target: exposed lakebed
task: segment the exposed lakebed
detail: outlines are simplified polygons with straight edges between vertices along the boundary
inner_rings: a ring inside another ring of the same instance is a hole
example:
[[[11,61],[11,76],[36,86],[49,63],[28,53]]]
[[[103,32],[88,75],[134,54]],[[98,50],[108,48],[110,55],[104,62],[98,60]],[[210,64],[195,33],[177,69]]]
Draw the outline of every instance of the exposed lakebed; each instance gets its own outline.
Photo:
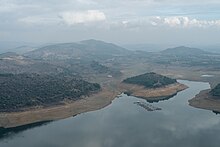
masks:
[[[109,147],[113,146],[128,147],[150,146],[155,147],[165,146],[174,147],[178,146],[182,147],[191,146],[205,147],[207,146],[218,147],[220,138],[220,115],[216,115],[211,111],[194,108],[188,105],[188,100],[192,98],[202,90],[208,89],[210,87],[208,83],[185,81],[178,81],[188,86],[189,88],[179,93],[173,97],[167,100],[161,101],[157,103],[149,103],[154,107],[162,108],[160,111],[148,111],[134,102],[146,102],[146,100],[137,98],[123,94],[120,97],[113,100],[112,104],[102,109],[96,111],[84,113],[70,118],[22,128],[15,130],[1,130],[0,146],[3,147],[25,146],[32,147],[58,147],[62,146],[69,147],[75,146],[86,147],[101,147],[105,146]]]

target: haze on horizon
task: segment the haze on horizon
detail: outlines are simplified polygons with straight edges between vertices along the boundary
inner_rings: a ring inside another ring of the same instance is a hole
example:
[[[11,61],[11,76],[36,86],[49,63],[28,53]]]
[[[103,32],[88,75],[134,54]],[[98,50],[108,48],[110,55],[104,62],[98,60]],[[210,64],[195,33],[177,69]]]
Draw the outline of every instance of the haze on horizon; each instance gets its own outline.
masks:
[[[0,0],[0,41],[32,42],[34,43],[65,42],[71,42],[93,38],[115,43],[124,44],[140,43],[165,44],[200,44],[204,45],[219,44],[220,32],[220,1],[218,0],[161,0],[100,0],[65,0],[61,1],[57,0],[40,0],[36,1],[32,0]]]

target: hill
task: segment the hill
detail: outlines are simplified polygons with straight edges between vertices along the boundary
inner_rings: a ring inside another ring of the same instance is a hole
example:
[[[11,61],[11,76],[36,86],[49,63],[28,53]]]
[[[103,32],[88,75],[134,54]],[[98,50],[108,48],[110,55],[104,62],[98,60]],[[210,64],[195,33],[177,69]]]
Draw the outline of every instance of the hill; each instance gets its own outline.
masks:
[[[150,60],[151,62],[155,62],[159,64],[170,65],[178,66],[193,67],[200,67],[208,69],[208,68],[219,69],[219,67],[220,59],[219,61],[220,54],[208,52],[197,48],[192,48],[183,46],[179,46],[181,47],[171,48],[167,49],[160,52],[159,53],[151,54]]]
[[[160,75],[152,72],[148,73],[147,73],[140,75],[128,78],[122,81],[125,83],[130,84],[134,84],[144,86],[147,88],[154,88],[161,87],[171,84],[177,83],[178,82],[174,79],[169,78],[165,76]]]
[[[81,79],[74,77],[59,75],[59,76],[32,74],[20,74],[16,75],[10,74],[0,74],[0,112],[7,111],[17,111],[22,110],[26,108],[37,106],[49,106],[53,105],[60,104],[65,100],[76,100],[82,98],[82,96],[87,96],[91,94],[100,90],[100,85],[95,83],[90,83]]]
[[[210,53],[197,48],[193,48],[182,46],[178,46],[180,47],[170,48],[169,48],[160,52],[163,54],[177,55],[181,56],[192,55],[197,55],[208,54],[206,53],[212,54]]]
[[[127,55],[130,51],[127,50],[121,47],[114,44],[96,40],[84,40],[84,41],[73,43],[65,43],[50,45],[43,47],[27,53],[25,55],[32,58],[36,59],[55,60],[75,59],[83,59],[81,58],[88,59],[105,59],[112,58],[116,56],[122,56]]]
[[[9,73],[16,74],[28,73],[30,74],[34,73],[38,74],[59,75],[59,74],[72,75],[85,78],[86,79],[94,79],[99,73],[99,77],[101,76],[106,77],[109,75],[115,76],[119,76],[121,75],[120,71],[112,66],[108,67],[101,63],[93,60],[87,60],[81,59],[83,60],[76,59],[56,60],[50,61],[52,60],[40,60],[32,59],[29,57],[22,56],[15,53],[7,52],[9,53],[0,54],[0,74],[5,74]]]

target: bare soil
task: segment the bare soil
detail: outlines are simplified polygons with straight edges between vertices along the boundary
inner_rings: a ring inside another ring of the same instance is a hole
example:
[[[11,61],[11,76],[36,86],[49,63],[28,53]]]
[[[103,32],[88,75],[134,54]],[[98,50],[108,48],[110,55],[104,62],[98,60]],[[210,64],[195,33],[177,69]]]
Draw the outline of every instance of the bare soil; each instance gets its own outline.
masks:
[[[128,84],[123,84],[116,80],[110,80],[105,82],[104,86],[100,92],[76,101],[67,101],[62,105],[58,105],[44,108],[40,107],[30,108],[25,111],[18,112],[14,112],[0,113],[0,127],[8,128],[20,126],[33,123],[44,121],[48,121],[61,119],[70,117],[85,112],[97,110],[102,108],[110,104],[115,97],[120,94],[128,90],[132,91],[132,96],[143,97],[150,100],[159,100],[164,98],[164,97],[173,95],[180,91],[181,91],[189,87],[179,83],[169,85],[161,88],[147,89],[141,86]]]
[[[195,107],[195,108],[199,108],[209,110],[220,112],[220,98],[215,97],[209,94],[209,91],[211,90],[204,90],[202,91],[193,98],[194,99],[189,100],[189,105]]]
[[[179,92],[188,88],[186,85],[178,83],[168,85],[163,87],[157,88],[152,88],[148,89],[143,86],[136,85],[132,84],[129,84],[121,83],[119,87],[120,87],[121,91],[125,92],[129,92],[131,96],[140,97],[149,100],[157,100],[164,99],[164,97],[168,97],[177,94]]]

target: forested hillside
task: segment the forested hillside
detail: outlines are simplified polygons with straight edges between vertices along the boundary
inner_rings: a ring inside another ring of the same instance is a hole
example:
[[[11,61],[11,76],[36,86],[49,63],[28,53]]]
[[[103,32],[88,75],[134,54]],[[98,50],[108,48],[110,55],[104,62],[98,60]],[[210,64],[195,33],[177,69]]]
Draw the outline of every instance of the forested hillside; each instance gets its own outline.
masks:
[[[140,75],[125,79],[126,80],[123,80],[124,83],[133,84],[142,85],[140,86],[145,86],[147,88],[153,88],[160,87],[171,84],[178,82],[174,79],[169,78],[165,76],[164,76],[151,72],[149,73],[147,73]]]
[[[214,96],[219,96],[220,98],[220,84],[219,84],[213,89],[212,89],[210,93]]]
[[[95,83],[90,83],[75,77],[65,76],[61,75],[57,76],[42,75],[36,74],[20,74],[16,75],[10,74],[0,74],[0,111],[17,111],[21,109],[21,108],[25,108],[35,106],[47,106],[56,104],[60,104],[63,100],[67,99],[72,100],[76,100],[82,98],[82,96],[87,96],[91,94],[100,90],[100,85]]]

